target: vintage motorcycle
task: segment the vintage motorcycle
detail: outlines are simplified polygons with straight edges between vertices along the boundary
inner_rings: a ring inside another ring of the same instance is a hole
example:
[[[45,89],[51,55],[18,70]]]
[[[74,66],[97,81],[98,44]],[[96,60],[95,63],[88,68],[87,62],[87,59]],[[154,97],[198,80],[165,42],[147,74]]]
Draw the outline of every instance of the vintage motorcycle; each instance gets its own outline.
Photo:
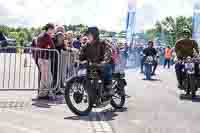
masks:
[[[66,84],[65,93],[65,99],[68,106],[72,112],[79,116],[83,116],[87,115],[91,112],[92,108],[99,108],[107,106],[109,104],[115,108],[118,109],[123,108],[124,105],[126,100],[125,87],[126,85],[125,74],[119,74],[121,73],[113,74],[113,76],[112,87],[114,91],[114,95],[108,95],[108,93],[105,89],[104,81],[102,77],[103,72],[102,71],[103,66],[101,65],[91,63],[87,63],[86,68],[87,69],[80,69],[75,77],[71,78]]]
[[[181,61],[183,67],[182,68],[182,74],[183,78],[182,85],[181,89],[185,91],[187,96],[191,94],[193,98],[194,97],[196,96],[196,91],[197,93],[198,88],[200,88],[200,82],[199,84],[200,78],[200,72],[199,74],[200,66],[200,62],[199,58],[195,58],[187,57],[187,58]]]
[[[148,57],[143,57],[145,58],[144,62],[145,72],[144,73],[146,77],[146,80],[151,80],[152,71],[153,67],[152,69],[154,61],[154,57],[152,56],[146,56]]]

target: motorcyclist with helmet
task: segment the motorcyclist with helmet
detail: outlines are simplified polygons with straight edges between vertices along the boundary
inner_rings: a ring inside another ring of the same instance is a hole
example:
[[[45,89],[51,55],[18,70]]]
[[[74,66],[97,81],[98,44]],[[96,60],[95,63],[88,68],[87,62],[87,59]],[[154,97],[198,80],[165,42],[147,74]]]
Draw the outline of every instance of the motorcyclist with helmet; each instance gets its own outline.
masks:
[[[184,29],[182,33],[183,34],[183,38],[177,41],[175,46],[175,50],[177,57],[178,60],[176,64],[175,65],[176,75],[178,82],[178,88],[180,88],[181,90],[183,83],[183,75],[182,71],[181,71],[184,66],[184,65],[179,62],[185,58],[190,57],[194,57],[194,53],[200,54],[199,53],[199,51],[197,42],[194,40],[190,39],[191,37],[191,33],[189,29]]]
[[[104,76],[103,74],[105,88],[108,93],[108,95],[113,95],[112,84],[112,50],[111,46],[104,41],[101,41],[99,37],[99,29],[96,27],[89,27],[87,31],[86,30],[86,34],[88,37],[88,43],[81,48],[80,53],[79,60],[81,61],[85,61],[85,60],[93,63],[100,64],[103,66],[103,70]]]

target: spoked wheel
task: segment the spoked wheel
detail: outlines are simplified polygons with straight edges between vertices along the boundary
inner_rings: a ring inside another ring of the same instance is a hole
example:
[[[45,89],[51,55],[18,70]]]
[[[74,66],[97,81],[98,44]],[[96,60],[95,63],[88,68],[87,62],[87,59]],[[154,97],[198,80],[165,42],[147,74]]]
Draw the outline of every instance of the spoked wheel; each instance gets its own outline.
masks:
[[[85,87],[84,83],[80,80],[75,80],[73,81],[67,85],[67,88],[65,90],[65,99],[67,104],[72,112],[79,116],[85,116],[89,114],[91,112],[92,108],[92,99],[89,89]]]
[[[114,87],[115,93],[112,97],[111,102],[111,106],[117,109],[119,109],[123,108],[124,105],[126,100],[125,91],[125,90],[124,86],[119,85],[119,83],[115,86]]]

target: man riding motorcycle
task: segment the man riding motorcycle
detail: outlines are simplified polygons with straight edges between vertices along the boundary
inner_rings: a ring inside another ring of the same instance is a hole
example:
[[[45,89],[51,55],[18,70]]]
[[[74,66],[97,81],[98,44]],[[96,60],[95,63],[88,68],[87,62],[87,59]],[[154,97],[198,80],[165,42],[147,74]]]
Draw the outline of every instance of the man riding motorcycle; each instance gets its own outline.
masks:
[[[194,57],[194,55],[195,51],[198,55],[199,54],[198,45],[196,41],[191,39],[190,40],[191,34],[191,33],[188,29],[184,29],[183,32],[183,39],[181,39],[177,41],[175,46],[175,50],[177,57],[178,60],[183,60],[185,58],[190,57]],[[182,88],[183,77],[182,72],[183,71],[181,71],[184,66],[180,63],[178,63],[180,62],[176,63],[175,67],[177,80],[178,80],[178,88]]]
[[[104,75],[103,75],[105,86],[106,91],[108,91],[108,95],[113,95],[112,84],[112,50],[110,45],[103,41],[100,41],[99,34],[99,29],[96,27],[89,27],[87,32],[86,33],[87,37],[88,35],[88,44],[84,45],[81,49],[79,59],[81,61],[86,61],[84,60],[91,62],[91,63],[100,64],[103,66],[103,71]]]
[[[157,55],[157,50],[153,47],[154,45],[153,41],[149,41],[148,43],[148,47],[143,50],[143,54],[145,55],[142,60],[142,62],[144,65],[145,57],[150,56],[156,57]],[[154,60],[153,67],[152,75],[155,75],[155,72],[158,64],[156,60]],[[143,65],[141,66],[143,67]]]

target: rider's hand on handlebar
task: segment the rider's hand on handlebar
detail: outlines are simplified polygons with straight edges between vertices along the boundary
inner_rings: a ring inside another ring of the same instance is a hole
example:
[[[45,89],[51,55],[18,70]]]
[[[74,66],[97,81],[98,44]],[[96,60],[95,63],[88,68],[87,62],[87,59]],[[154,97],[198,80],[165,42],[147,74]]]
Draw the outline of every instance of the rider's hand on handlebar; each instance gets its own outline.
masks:
[[[105,62],[100,62],[102,63],[90,63],[88,64],[94,66],[99,67],[103,67],[105,64]]]
[[[74,62],[74,67],[76,68],[80,66],[81,65],[87,64],[87,61],[83,61],[77,60]]]

